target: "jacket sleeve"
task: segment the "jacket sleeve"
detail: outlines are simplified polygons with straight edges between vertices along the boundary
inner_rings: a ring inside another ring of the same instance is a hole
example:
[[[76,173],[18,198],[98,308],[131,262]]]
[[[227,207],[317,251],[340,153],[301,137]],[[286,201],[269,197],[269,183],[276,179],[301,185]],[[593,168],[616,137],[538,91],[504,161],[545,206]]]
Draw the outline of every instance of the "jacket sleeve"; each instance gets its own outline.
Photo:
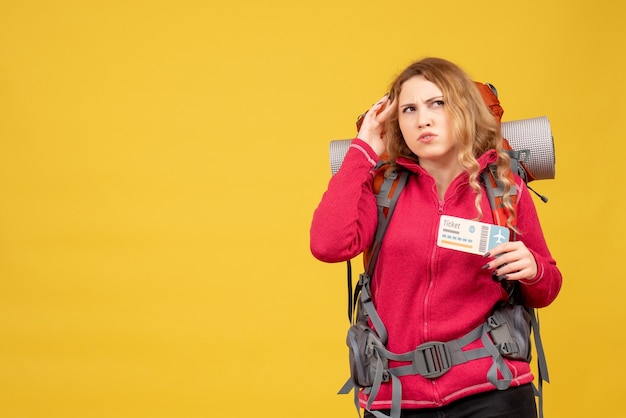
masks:
[[[377,162],[378,157],[368,144],[358,139],[354,138],[339,170],[330,180],[328,188],[314,213],[310,233],[310,248],[313,255],[318,259],[325,262],[337,262],[349,260],[364,251],[373,241],[377,223],[377,209],[376,200],[372,190],[373,184],[373,169]]]
[[[557,296],[560,290],[562,282],[562,275],[556,265],[556,261],[552,258],[544,237],[533,200],[525,184],[521,180],[518,185],[518,195],[517,214],[519,234],[518,239],[522,241],[532,253],[537,263],[537,274],[534,278],[526,280],[520,280],[524,304],[530,307],[541,308],[549,305]]]

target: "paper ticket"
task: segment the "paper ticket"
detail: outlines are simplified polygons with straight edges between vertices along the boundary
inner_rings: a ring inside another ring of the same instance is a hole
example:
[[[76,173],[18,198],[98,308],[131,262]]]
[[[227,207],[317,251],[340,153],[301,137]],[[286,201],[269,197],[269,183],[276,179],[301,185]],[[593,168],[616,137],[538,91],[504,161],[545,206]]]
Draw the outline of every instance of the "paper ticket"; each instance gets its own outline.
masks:
[[[509,231],[506,227],[459,218],[442,214],[439,226],[437,244],[439,247],[451,249],[474,254],[483,255],[494,247],[509,240]]]

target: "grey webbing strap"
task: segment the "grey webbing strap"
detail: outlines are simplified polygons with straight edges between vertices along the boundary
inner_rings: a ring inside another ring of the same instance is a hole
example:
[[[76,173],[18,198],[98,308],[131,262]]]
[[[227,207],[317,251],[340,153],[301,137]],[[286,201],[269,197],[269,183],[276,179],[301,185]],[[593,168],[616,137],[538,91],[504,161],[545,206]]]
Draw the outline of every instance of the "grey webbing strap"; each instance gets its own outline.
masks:
[[[393,374],[390,374],[392,391],[392,398],[390,415],[388,416],[379,411],[373,410],[370,409],[372,403],[376,398],[382,382],[383,372],[383,366],[381,358],[382,353],[379,350],[379,355],[377,359],[377,368],[374,382],[368,394],[368,400],[365,408],[377,418],[400,418],[401,410],[402,387],[399,378]]]
[[[389,194],[392,187],[398,176],[398,172],[396,171],[385,177],[378,194],[377,193],[376,198],[378,209],[378,222],[373,244],[371,248],[371,256],[364,271],[372,277],[374,268],[386,229],[396,204],[398,198],[408,179],[408,172],[402,171],[394,192],[390,199]],[[359,296],[361,285],[357,285],[354,294],[352,292],[352,273],[350,260],[347,260],[348,294],[348,316],[350,323],[353,323],[353,311],[356,306]],[[374,169],[380,169],[384,164],[384,162],[379,162]],[[387,208],[387,215],[386,217],[384,211]]]
[[[460,339],[450,342],[442,344],[448,347],[450,355],[450,363],[448,369],[455,365],[461,364],[471,360],[487,357],[492,357],[493,363],[488,372],[487,377],[490,382],[500,390],[507,389],[510,385],[512,378],[512,373],[506,364],[502,355],[498,349],[492,342],[488,334],[490,330],[489,324],[485,323],[476,328]],[[400,361],[412,361],[411,365],[397,367],[389,369],[390,375],[400,376],[418,374],[427,377],[432,377],[432,365],[423,363],[420,357],[414,355],[417,350],[411,352],[398,355],[385,351],[384,354],[388,359]],[[466,351],[464,351],[460,348],[467,344],[465,341],[466,337],[471,338],[470,342],[480,337],[484,347]],[[503,378],[498,380],[498,371],[502,374]]]
[[[406,184],[409,173],[403,170],[397,180],[397,171],[385,177],[378,194],[376,196],[378,208],[378,221],[373,243],[371,248],[370,257],[365,269],[365,273],[360,276],[360,280],[355,289],[352,300],[351,277],[351,267],[348,260],[348,290],[349,296],[348,305],[348,316],[352,324],[352,311],[356,305],[361,295],[359,294],[364,286],[369,286],[369,278],[373,277],[373,273],[381,247],[383,238],[401,192]],[[389,194],[396,179],[398,182],[390,199]],[[383,212],[387,208],[387,215]],[[371,309],[369,310],[375,312],[375,310]],[[382,322],[378,324],[381,326]]]
[[[353,383],[351,378],[349,378],[346,382],[341,388],[338,392],[338,394],[347,394],[351,391],[354,386],[354,383]]]
[[[391,198],[381,195],[376,195],[376,197],[377,205],[380,207],[384,207],[388,208],[391,204]]]
[[[544,380],[549,383],[549,377],[546,359],[544,350],[540,334],[540,328],[538,315],[535,311],[535,309],[529,309],[531,316],[531,324],[533,331],[535,344],[537,352],[537,358],[539,374],[542,380]]]
[[[498,348],[494,345],[489,337],[488,332],[490,328],[488,324],[486,323],[482,326],[485,327],[485,332],[481,335],[481,340],[485,349],[490,353],[493,359],[492,365],[488,371],[487,376],[488,380],[499,390],[504,390],[509,387],[513,377],[512,373],[506,364]],[[502,374],[503,378],[498,380],[498,370]]]
[[[359,399],[359,391],[355,386],[353,382],[351,376],[337,393],[340,395],[344,395],[350,393],[350,391],[353,391],[353,401],[358,414],[360,418],[361,418]]]
[[[366,409],[370,409],[372,403],[377,396],[383,379],[383,375],[384,369],[381,357],[377,355],[377,361],[376,370],[372,385],[369,391],[368,395],[368,400],[366,404]]]
[[[391,418],[400,418],[401,410],[402,392],[400,379],[392,374],[391,373],[392,385],[392,400],[391,415],[390,413]]]
[[[523,150],[506,150],[505,152],[509,155],[510,159],[510,167],[511,171],[517,174],[526,182],[528,182],[528,175],[522,163],[528,163],[531,154],[529,149],[525,149]]]
[[[392,368],[389,370],[392,375],[401,376],[417,374],[427,377],[434,377],[437,373],[433,373],[437,368],[433,361],[438,361],[435,359],[429,359],[428,357],[432,351],[430,349],[437,344],[444,346],[447,352],[444,356],[449,356],[449,368],[455,365],[461,364],[475,359],[493,356],[491,352],[484,348],[479,348],[463,351],[462,348],[481,337],[484,332],[489,331],[482,324],[461,338],[444,343],[427,343],[409,352],[397,354],[384,350],[381,354],[390,360],[411,362],[413,364]],[[416,355],[416,353],[426,349],[428,354],[424,356]],[[434,354],[438,356],[440,352]]]
[[[486,191],[490,206],[492,209],[496,207],[495,196],[496,198],[496,190],[492,187],[491,180],[489,176],[489,174],[486,170],[481,173],[481,178]]]
[[[387,227],[389,223],[397,202],[398,198],[408,179],[409,173],[404,170],[398,173],[397,172],[385,177],[378,194],[376,196],[378,208],[378,222],[371,254],[366,270],[370,277],[373,277],[373,272]],[[389,198],[389,194],[398,174],[399,175],[397,185],[391,198]],[[387,208],[387,215],[383,212]]]
[[[540,330],[538,314],[535,311],[535,309],[529,309],[531,316],[531,323],[537,354],[538,380],[538,384],[536,390],[536,396],[538,397],[539,407],[539,418],[543,418],[543,382],[544,380],[549,383],[549,376],[545,354],[540,334]]]
[[[480,176],[488,198],[491,210],[493,211],[497,208],[496,201],[496,197],[502,197],[504,194],[504,186],[501,180],[497,176],[496,171],[498,167],[494,164],[489,164],[486,169],[481,172]],[[511,186],[510,194],[514,196],[517,192],[517,187],[515,184]],[[511,228],[512,239],[515,240],[515,231]],[[493,186],[492,179],[496,182],[496,187]]]
[[[383,344],[386,344],[388,340],[388,334],[386,328],[383,323],[374,306],[373,302],[369,293],[369,277],[365,278],[366,282],[363,286],[361,290],[361,300],[363,307],[367,314],[373,325],[375,330]]]
[[[398,174],[397,172],[385,177],[377,196],[377,201],[379,196],[385,197],[388,201],[381,202],[389,206],[378,205],[378,222],[371,253],[366,269],[366,273],[361,275],[359,282],[360,288],[360,299],[364,308],[373,324],[384,345],[387,341],[387,331],[374,306],[369,291],[370,283],[381,247],[383,238],[400,194],[407,182],[409,173],[403,170],[399,174],[394,192],[390,199],[389,194]],[[387,208],[387,215],[383,212]]]
[[[496,208],[496,197],[502,197],[504,194],[504,185],[500,179],[498,179],[496,174],[497,166],[494,164],[489,164],[486,169],[482,171],[481,178],[485,187],[488,199],[492,210]],[[517,192],[517,185],[513,184],[510,189],[510,195],[515,195]],[[491,182],[492,177],[496,183],[496,187],[494,188]]]

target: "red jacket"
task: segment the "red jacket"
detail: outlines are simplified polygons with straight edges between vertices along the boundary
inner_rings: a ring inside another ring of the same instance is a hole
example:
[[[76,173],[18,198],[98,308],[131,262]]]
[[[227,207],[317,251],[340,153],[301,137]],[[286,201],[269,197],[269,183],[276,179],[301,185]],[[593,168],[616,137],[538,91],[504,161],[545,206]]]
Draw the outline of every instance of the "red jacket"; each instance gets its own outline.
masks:
[[[470,188],[467,173],[463,172],[449,186],[443,201],[439,200],[433,178],[417,164],[407,159],[398,159],[398,163],[413,173],[401,194],[385,235],[372,281],[372,295],[377,310],[389,333],[387,348],[394,353],[405,353],[428,341],[447,342],[461,337],[485,321],[496,303],[507,298],[500,283],[493,280],[490,271],[481,268],[488,260],[481,256],[438,247],[436,243],[439,218],[443,214],[469,219],[476,219],[475,192]],[[361,253],[372,243],[377,223],[377,207],[373,189],[373,167],[379,158],[365,142],[354,139],[341,168],[333,177],[313,217],[310,244],[313,255],[321,261],[338,262],[350,259]],[[402,408],[425,408],[442,406],[465,396],[496,389],[486,378],[493,359],[487,357],[455,366],[441,377],[429,379],[416,375],[402,377]],[[560,289],[562,278],[546,244],[532,199],[523,181],[516,177],[518,186],[517,223],[519,231],[518,238],[530,249],[537,263],[538,273],[534,279],[522,281],[522,292],[526,304],[533,307],[545,307],[555,299]],[[506,360],[513,375],[512,387],[533,381],[529,363]],[[383,384],[371,409],[391,409],[391,384]],[[483,222],[493,223],[492,212],[484,190],[482,200]],[[478,159],[482,169],[497,159],[496,152],[492,149]],[[481,341],[476,341],[467,348],[482,347]],[[361,405],[365,405],[366,395],[361,394]],[[400,365],[392,361],[390,367]]]

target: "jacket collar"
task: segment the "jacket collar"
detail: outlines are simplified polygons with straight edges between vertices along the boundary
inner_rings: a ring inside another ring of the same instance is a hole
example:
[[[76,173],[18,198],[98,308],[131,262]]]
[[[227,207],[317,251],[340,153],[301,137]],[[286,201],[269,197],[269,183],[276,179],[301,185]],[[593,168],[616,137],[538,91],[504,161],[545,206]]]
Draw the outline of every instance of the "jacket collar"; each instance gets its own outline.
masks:
[[[418,163],[411,159],[404,157],[400,157],[395,161],[398,165],[416,174],[427,174],[426,170],[423,169]],[[495,149],[490,149],[482,155],[477,158],[481,173],[488,165],[496,162],[498,157]]]

